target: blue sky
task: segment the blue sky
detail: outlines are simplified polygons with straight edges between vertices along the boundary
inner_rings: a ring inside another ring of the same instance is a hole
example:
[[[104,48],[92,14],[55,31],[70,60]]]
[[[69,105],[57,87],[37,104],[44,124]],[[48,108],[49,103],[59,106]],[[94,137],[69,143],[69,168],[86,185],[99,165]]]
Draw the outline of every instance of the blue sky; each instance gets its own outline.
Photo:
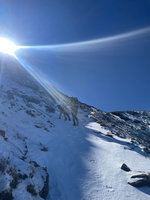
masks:
[[[26,50],[22,50],[19,55],[28,63],[32,65],[34,69],[40,71],[43,77],[51,81],[54,85],[67,94],[72,96],[76,96],[82,101],[106,111],[119,110],[150,110],[150,80],[149,76],[150,72],[150,32],[137,37],[134,37],[113,43],[100,45],[93,49],[87,50],[81,48],[77,51],[65,52],[57,52]],[[9,1],[5,0],[0,2],[0,35],[11,39],[20,45],[42,45],[68,43],[108,37],[114,35],[136,30],[150,26],[150,0],[128,0],[124,1],[116,0],[71,0],[43,0],[30,0],[23,1],[17,0]]]

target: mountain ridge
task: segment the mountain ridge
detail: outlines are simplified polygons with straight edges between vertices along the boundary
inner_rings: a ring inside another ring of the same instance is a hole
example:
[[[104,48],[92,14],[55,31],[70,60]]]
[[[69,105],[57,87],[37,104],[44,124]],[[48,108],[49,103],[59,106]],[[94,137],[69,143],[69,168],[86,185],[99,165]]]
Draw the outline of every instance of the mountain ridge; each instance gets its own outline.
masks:
[[[0,186],[0,198],[3,200],[28,200],[40,200],[44,199],[51,200],[74,200],[78,199],[85,200],[95,200],[100,199],[107,200],[126,199],[149,200],[149,190],[145,189],[142,191],[136,190],[127,184],[127,178],[125,173],[121,171],[120,166],[125,162],[135,171],[140,171],[149,172],[149,148],[150,112],[139,111],[115,112],[107,113],[79,101],[79,110],[78,114],[79,120],[79,126],[73,126],[72,122],[58,119],[59,113],[57,107],[58,103],[70,101],[70,97],[60,92],[53,87],[48,91],[44,88],[24,69],[15,61],[7,60],[7,56],[6,61],[1,66],[0,121],[0,130],[5,132],[5,136],[0,131],[0,150],[1,154],[0,161],[0,174],[1,172],[0,183],[4,182]],[[140,131],[137,136],[136,131]],[[145,130],[140,129],[143,126]]]

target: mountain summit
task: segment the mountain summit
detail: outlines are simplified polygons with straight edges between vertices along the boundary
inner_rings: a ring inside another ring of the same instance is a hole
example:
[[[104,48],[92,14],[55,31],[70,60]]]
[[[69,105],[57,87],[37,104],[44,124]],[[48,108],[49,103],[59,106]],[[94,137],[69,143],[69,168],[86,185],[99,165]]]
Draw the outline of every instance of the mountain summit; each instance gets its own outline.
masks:
[[[149,167],[150,161],[149,157],[150,149],[150,112],[142,111],[133,111],[115,112],[107,113],[79,101],[79,110],[78,114],[79,122],[79,126],[73,126],[73,122],[59,119],[58,103],[68,102],[71,98],[60,92],[51,85],[48,91],[40,85],[15,59],[5,56],[5,58],[1,57],[1,78],[0,86],[1,90],[0,95],[0,143],[0,200],[40,200],[45,199],[50,200],[118,200],[116,199],[125,200],[149,200],[150,196],[149,183]],[[139,186],[138,190],[132,186]]]

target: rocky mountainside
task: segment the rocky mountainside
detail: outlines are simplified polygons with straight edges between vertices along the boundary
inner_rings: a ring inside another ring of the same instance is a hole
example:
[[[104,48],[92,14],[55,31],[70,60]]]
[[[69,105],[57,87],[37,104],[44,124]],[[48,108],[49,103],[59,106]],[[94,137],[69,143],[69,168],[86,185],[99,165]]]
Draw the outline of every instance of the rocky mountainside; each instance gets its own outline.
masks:
[[[34,143],[33,141],[36,134],[36,130],[41,129],[47,133],[50,128],[54,126],[49,119],[51,114],[55,112],[55,106],[56,102],[55,98],[46,92],[37,82],[37,81],[32,78],[30,74],[25,71],[22,67],[15,59],[9,57],[1,58],[1,75],[0,90],[1,88],[0,97],[0,149],[1,154],[0,163],[0,170],[1,174],[0,183],[0,198],[1,200],[5,199],[9,200],[14,199],[33,199],[33,197],[39,199],[45,199],[48,194],[49,186],[49,175],[46,166],[41,166],[33,159],[30,156],[29,150],[32,143],[38,146],[39,151],[47,151],[47,148],[40,141]]]
[[[48,91],[41,86],[16,60],[5,56],[5,58],[1,57],[0,102],[0,194],[0,200],[34,200],[50,199],[55,200],[75,200],[79,199],[86,200],[92,199],[113,200],[119,199],[123,200],[127,199],[148,200],[150,193],[146,190],[140,191],[127,184],[126,175],[120,170],[120,166],[125,162],[133,169],[137,171],[149,172],[149,155],[150,147],[149,143],[150,137],[150,112],[142,111],[113,112],[107,113],[95,108],[80,102],[79,115],[79,126],[77,127],[72,125],[72,121],[66,121],[58,119],[59,113],[57,107],[58,103],[70,101],[70,97],[60,92],[50,85]],[[128,189],[128,194],[125,193]]]
[[[101,111],[97,111],[97,109],[95,112],[91,112],[89,116],[96,120],[100,125],[110,130],[112,135],[114,135],[118,136],[122,138],[127,138],[131,139],[131,141],[135,146],[139,146],[141,149],[147,153],[150,153],[150,111],[125,111],[119,112],[119,111],[107,113]]]

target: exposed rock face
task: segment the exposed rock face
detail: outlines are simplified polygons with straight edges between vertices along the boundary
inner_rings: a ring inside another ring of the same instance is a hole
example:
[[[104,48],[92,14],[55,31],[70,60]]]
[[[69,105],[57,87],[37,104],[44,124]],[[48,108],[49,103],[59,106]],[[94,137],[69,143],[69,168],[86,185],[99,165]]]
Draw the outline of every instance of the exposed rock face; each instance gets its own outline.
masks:
[[[35,186],[32,184],[27,185],[27,189],[26,187],[27,192],[28,192],[33,196],[37,196],[37,191],[36,193]]]
[[[14,199],[12,195],[12,190],[11,189],[7,189],[1,192],[0,193],[0,199],[3,200],[13,200]]]
[[[0,137],[1,135],[4,139],[5,137],[5,131],[4,130],[0,130]]]
[[[130,181],[127,183],[135,187],[149,186],[150,188],[150,172],[149,174],[145,174],[144,173],[140,174],[131,176],[131,179],[134,179]]]
[[[131,111],[113,112],[107,113],[99,110],[95,110],[95,111],[90,112],[89,117],[91,117],[92,118],[102,126],[108,129],[113,134],[118,136],[122,138],[130,138],[133,144],[136,145],[140,145],[140,148],[147,153],[150,153],[150,111]]]
[[[21,199],[30,199],[36,194],[37,198],[44,199],[47,197],[49,190],[49,175],[45,167],[44,167],[36,161],[34,161],[34,157],[31,158],[29,151],[30,151],[33,141],[37,139],[36,131],[40,134],[48,134],[53,126],[54,126],[50,118],[51,114],[55,112],[55,108],[57,100],[53,86],[49,91],[49,93],[22,67],[12,58],[8,57],[6,61],[3,62],[3,65],[0,65],[1,77],[0,90],[1,88],[0,97],[0,118],[1,116],[0,125],[0,175],[0,182],[4,184],[0,184],[0,200],[11,200],[15,199],[15,195]],[[35,143],[36,149],[35,151],[41,151],[44,153],[49,149],[43,144],[39,145],[38,139]],[[24,188],[24,197],[19,196],[17,195],[21,195],[18,188]]]
[[[121,169],[127,172],[131,171],[131,170],[124,162],[121,167]]]
[[[28,193],[29,193],[34,196],[41,196],[44,200],[47,196],[49,191],[49,175],[46,169],[42,167],[41,168],[38,164],[34,165],[34,161],[33,161],[29,163],[22,161],[18,158],[16,158],[18,163],[20,163],[21,167],[17,166],[14,165],[9,158],[7,160],[4,158],[0,160],[0,174],[1,172],[0,181],[1,182],[0,189],[0,199],[3,200],[13,200],[14,198],[13,193],[21,186],[19,185],[24,185],[28,184],[24,193],[26,193],[26,198],[28,198]],[[25,167],[26,169],[26,173],[25,175],[22,171]],[[44,180],[39,184],[39,179]],[[34,184],[31,184],[32,180],[34,180]],[[31,174],[31,168],[32,170],[32,177]],[[36,185],[37,183],[38,187]],[[37,176],[38,173],[38,178]]]
[[[44,181],[44,185],[42,189],[39,193],[40,197],[46,199],[47,195],[48,197],[49,189],[49,175],[47,172],[45,183]],[[45,170],[47,171],[46,168]]]
[[[150,148],[144,147],[143,150],[145,153],[150,154]]]

